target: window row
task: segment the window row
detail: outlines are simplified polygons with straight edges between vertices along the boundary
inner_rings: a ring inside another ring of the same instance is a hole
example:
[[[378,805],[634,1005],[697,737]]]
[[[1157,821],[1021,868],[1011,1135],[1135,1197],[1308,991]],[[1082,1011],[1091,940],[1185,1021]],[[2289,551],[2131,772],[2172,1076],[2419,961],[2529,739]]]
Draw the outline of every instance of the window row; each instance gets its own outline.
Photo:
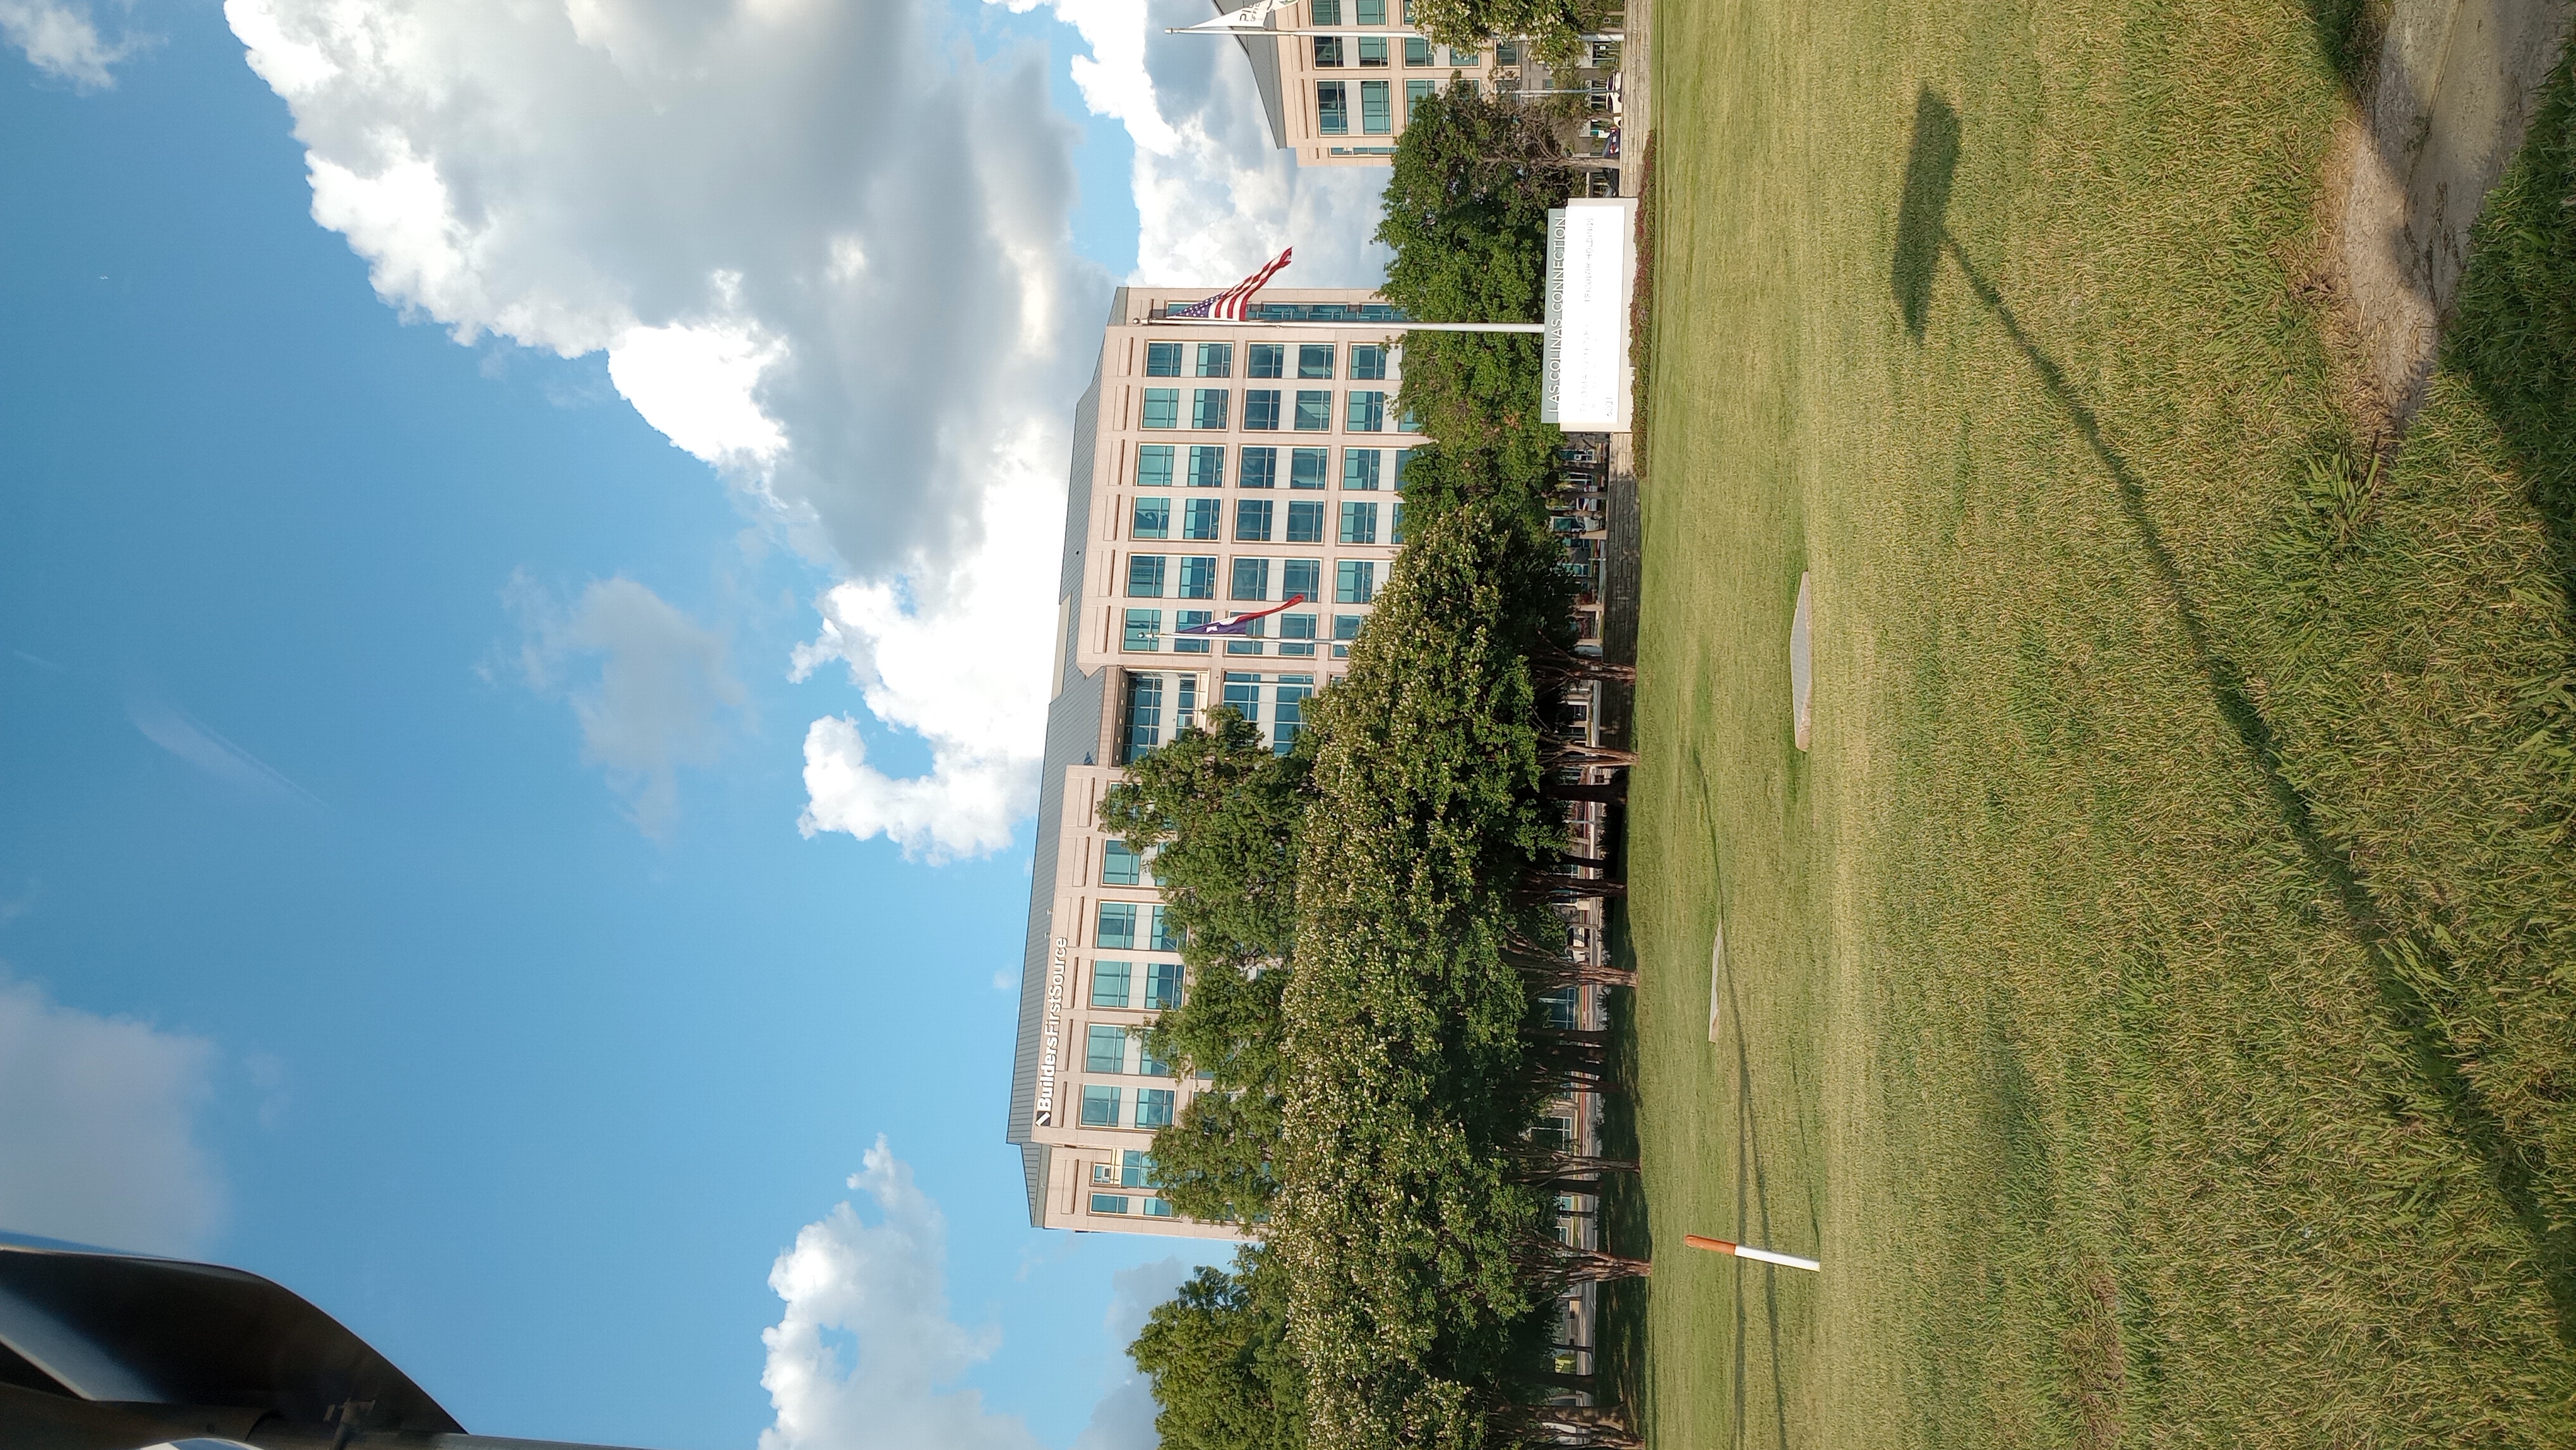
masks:
[[[1097,1161],[1092,1164],[1091,1184],[1094,1189],[1151,1190],[1154,1186],[1152,1157],[1139,1150],[1126,1150],[1113,1159]],[[1090,1211],[1095,1214],[1131,1215],[1170,1217],[1174,1214],[1168,1202],[1150,1193],[1138,1194],[1109,1191],[1094,1191],[1089,1198]]]
[[[1154,1129],[1170,1125],[1173,1116],[1175,1091],[1171,1089],[1139,1088],[1131,1090],[1119,1087],[1087,1084],[1082,1087],[1081,1124],[1086,1127]],[[1132,1116],[1125,1111],[1132,1100]]]
[[[1314,36],[1311,50],[1313,66],[1318,69],[1340,69],[1354,63],[1361,68],[1381,68],[1391,66],[1392,46],[1400,41],[1404,67],[1418,69],[1438,66],[1438,47],[1422,36],[1362,37]],[[1476,51],[1447,47],[1449,67],[1472,68],[1479,64],[1480,56]]]
[[[1150,377],[1230,378],[1236,344],[1229,342],[1186,344],[1179,342],[1148,342],[1145,374]],[[1338,346],[1330,343],[1294,344],[1297,380],[1334,379]],[[1290,344],[1276,343],[1246,343],[1246,378],[1284,379]],[[1390,350],[1385,344],[1350,344],[1349,378],[1356,381],[1386,380]],[[1193,371],[1185,375],[1183,368],[1185,360],[1194,363]]]
[[[1252,431],[1332,432],[1335,418],[1332,389],[1295,389],[1292,403],[1285,389],[1244,389],[1243,430]],[[1419,423],[1408,414],[1390,420],[1386,390],[1352,390],[1345,394],[1341,415],[1343,432],[1420,432]],[[1191,388],[1187,428],[1202,431],[1225,431],[1231,426],[1231,389]],[[1182,428],[1182,388],[1145,387],[1137,426],[1146,430],[1176,430]]]
[[[1184,469],[1178,475],[1190,489],[1222,488],[1226,479],[1227,449],[1224,445],[1139,444],[1134,484],[1141,490],[1174,488],[1177,464]],[[1413,449],[1345,448],[1340,476],[1343,488],[1352,491],[1402,490]],[[1244,489],[1272,489],[1279,486],[1282,449],[1274,445],[1240,446],[1236,482]],[[1323,490],[1331,476],[1329,447],[1288,447],[1287,486],[1292,490]],[[1142,532],[1143,528],[1169,528],[1169,500],[1139,500],[1134,537],[1157,538],[1166,534]]]
[[[1086,1028],[1084,1068],[1086,1072],[1113,1075],[1129,1074],[1156,1077],[1178,1076],[1169,1066],[1152,1056],[1143,1033],[1120,1026],[1094,1024]]]
[[[1275,653],[1281,657],[1310,658],[1317,656],[1319,614],[1290,613],[1274,616],[1280,626]],[[1162,610],[1127,608],[1124,612],[1120,649],[1129,652],[1159,652],[1163,649]],[[1209,654],[1210,638],[1179,635],[1177,631],[1208,622],[1209,611],[1173,611],[1173,653]],[[1226,637],[1224,654],[1235,656],[1264,654],[1271,648],[1266,627],[1272,620],[1250,621],[1245,635]],[[1357,614],[1334,614],[1331,658],[1346,658],[1365,617]]]
[[[1139,599],[1163,599],[1168,584],[1172,598],[1215,600],[1219,556],[1173,556],[1140,554],[1129,557],[1125,597]],[[1281,588],[1277,599],[1299,594],[1311,601],[1319,599],[1321,560],[1273,559],[1261,556],[1235,556],[1231,561],[1228,600],[1251,603],[1272,600],[1272,563],[1278,563]],[[1376,563],[1368,560],[1342,560],[1335,564],[1334,603],[1366,604],[1374,602]],[[1345,503],[1343,507],[1342,542],[1352,544],[1376,543],[1376,505]]]
[[[1093,941],[1094,947],[1115,950],[1133,950],[1138,948],[1138,928],[1141,904],[1132,902],[1101,902],[1097,911]],[[1144,950],[1177,952],[1180,948],[1177,930],[1169,922],[1166,907],[1154,904],[1150,909],[1150,927]]]
[[[1290,501],[1283,506],[1268,498],[1238,498],[1233,507],[1233,541],[1259,543],[1279,542],[1319,544],[1325,541],[1328,505],[1322,501]],[[1219,541],[1225,512],[1223,500],[1211,498],[1184,499],[1176,534],[1170,498],[1140,495],[1133,504],[1130,538],[1140,541]],[[1379,503],[1345,500],[1339,507],[1337,542],[1349,545],[1378,544]],[[1398,501],[1389,506],[1386,543],[1402,544],[1403,503]],[[1314,595],[1314,590],[1290,584],[1287,591]],[[1158,580],[1156,592],[1141,597],[1160,597]],[[1292,566],[1309,561],[1286,561]]]
[[[1266,681],[1260,673],[1227,671],[1222,677],[1220,703],[1234,709],[1248,723],[1263,729],[1276,754],[1288,754],[1302,725],[1303,703],[1314,693],[1315,677],[1310,673],[1280,674]],[[1163,742],[1166,678],[1157,673],[1128,673],[1120,718],[1119,763],[1132,764]],[[1170,729],[1176,733],[1189,725],[1196,709],[1197,675],[1184,673],[1170,679],[1177,702]],[[1265,693],[1270,708],[1266,723],[1263,711]]]
[[[1179,962],[1146,962],[1140,982],[1133,962],[1121,960],[1095,960],[1092,967],[1091,1007],[1122,1010],[1140,1006],[1143,1010],[1158,1011],[1179,1007],[1183,994],[1183,969]],[[1136,999],[1134,988],[1142,986],[1141,1000]]]

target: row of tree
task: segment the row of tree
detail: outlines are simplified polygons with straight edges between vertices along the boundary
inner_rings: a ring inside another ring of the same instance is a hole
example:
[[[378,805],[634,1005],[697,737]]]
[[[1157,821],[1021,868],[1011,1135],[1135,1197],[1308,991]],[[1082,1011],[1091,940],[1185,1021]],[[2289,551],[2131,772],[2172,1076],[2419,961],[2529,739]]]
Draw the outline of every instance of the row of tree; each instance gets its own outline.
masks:
[[[1104,825],[1146,854],[1181,935],[1191,990],[1148,1031],[1152,1055],[1209,1083],[1155,1140],[1156,1184],[1181,1214],[1248,1225],[1258,1239],[1231,1271],[1205,1270],[1156,1313],[1132,1351],[1155,1384],[1165,1445],[1208,1450],[1630,1444],[1615,1412],[1567,1403],[1552,1347],[1560,1296],[1576,1283],[1644,1272],[1643,1264],[1562,1241],[1556,1195],[1595,1190],[1612,1165],[1533,1138],[1543,1106],[1571,1088],[1605,1085],[1602,1035],[1550,1026],[1539,999],[1565,986],[1618,978],[1569,955],[1563,903],[1616,888],[1567,856],[1562,801],[1598,796],[1568,773],[1626,758],[1579,744],[1554,718],[1568,683],[1625,673],[1573,652],[1563,549],[1546,525],[1562,439],[1538,418],[1538,348],[1530,337],[1420,334],[1406,342],[1404,396],[1434,441],[1416,450],[1406,476],[1407,542],[1339,679],[1312,699],[1292,751],[1274,755],[1254,728],[1222,709],[1134,765],[1101,806]],[[1515,107],[1461,91],[1419,103],[1399,147],[1380,236],[1396,253],[1384,294],[1418,317],[1517,320],[1538,312],[1547,210],[1566,196],[1548,133]]]

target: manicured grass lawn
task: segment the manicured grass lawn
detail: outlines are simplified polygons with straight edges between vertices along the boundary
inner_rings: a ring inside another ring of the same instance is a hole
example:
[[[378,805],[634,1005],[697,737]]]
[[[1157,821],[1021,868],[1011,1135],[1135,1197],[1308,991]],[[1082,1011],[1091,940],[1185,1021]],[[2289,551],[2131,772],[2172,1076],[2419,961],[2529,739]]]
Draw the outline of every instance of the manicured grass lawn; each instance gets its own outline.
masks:
[[[2519,342],[2445,374],[2401,456],[2374,470],[2337,407],[2314,295],[2315,212],[2349,18],[2283,3],[1888,6],[1846,0],[1707,0],[1658,8],[1655,316],[1629,876],[1642,1212],[1627,1204],[1621,1234],[1655,1253],[1654,1279],[1611,1315],[1643,1330],[1611,1353],[1656,1446],[2576,1444],[2576,708],[2568,600],[2576,446],[2562,357]],[[1815,581],[1814,751],[1792,746],[1786,631],[1802,571]],[[1686,1251],[1690,1230],[1824,1258],[1820,1278]],[[2576,223],[2571,176],[2551,172],[2517,206],[2545,241]],[[2539,286],[2576,288],[2576,247],[2536,248]],[[1707,1040],[1711,934],[1724,923],[1720,1040]]]

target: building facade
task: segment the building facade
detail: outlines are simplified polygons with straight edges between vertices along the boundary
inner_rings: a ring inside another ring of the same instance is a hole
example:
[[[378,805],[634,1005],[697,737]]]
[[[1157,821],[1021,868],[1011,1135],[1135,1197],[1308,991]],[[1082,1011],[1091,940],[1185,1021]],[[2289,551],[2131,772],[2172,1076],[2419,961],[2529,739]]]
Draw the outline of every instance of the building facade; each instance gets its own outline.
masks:
[[[1293,152],[1300,166],[1387,166],[1418,99],[1455,84],[1526,96],[1581,92],[1579,104],[1599,112],[1573,124],[1574,151],[1601,157],[1599,166],[1616,172],[1617,150],[1616,44],[1588,46],[1586,68],[1552,72],[1515,40],[1499,40],[1473,51],[1434,44],[1411,30],[1410,0],[1294,0],[1270,15],[1269,26],[1283,34],[1240,34],[1275,146]]]
[[[1077,410],[1009,1136],[1021,1148],[1034,1226],[1231,1238],[1233,1229],[1175,1218],[1148,1184],[1150,1138],[1198,1089],[1145,1057],[1137,1032],[1185,991],[1178,949],[1146,866],[1097,826],[1097,804],[1127,764],[1221,704],[1234,707],[1284,754],[1301,726],[1303,701],[1339,673],[1402,538],[1401,480],[1413,435],[1396,411],[1398,313],[1366,292],[1267,288],[1240,325],[1168,321],[1166,308],[1203,299],[1206,289],[1121,288],[1115,295],[1093,381]],[[1260,609],[1303,597],[1243,638],[1187,638],[1176,632],[1227,613]]]

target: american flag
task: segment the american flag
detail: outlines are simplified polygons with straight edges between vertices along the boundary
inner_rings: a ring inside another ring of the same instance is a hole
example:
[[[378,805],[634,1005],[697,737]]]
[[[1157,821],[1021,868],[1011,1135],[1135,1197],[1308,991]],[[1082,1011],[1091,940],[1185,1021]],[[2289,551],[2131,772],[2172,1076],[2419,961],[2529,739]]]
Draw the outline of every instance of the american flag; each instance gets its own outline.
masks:
[[[1165,316],[1175,318],[1203,318],[1217,320],[1242,321],[1251,297],[1276,274],[1288,265],[1293,255],[1293,248],[1285,250],[1246,279],[1225,291],[1197,303],[1168,309]]]

